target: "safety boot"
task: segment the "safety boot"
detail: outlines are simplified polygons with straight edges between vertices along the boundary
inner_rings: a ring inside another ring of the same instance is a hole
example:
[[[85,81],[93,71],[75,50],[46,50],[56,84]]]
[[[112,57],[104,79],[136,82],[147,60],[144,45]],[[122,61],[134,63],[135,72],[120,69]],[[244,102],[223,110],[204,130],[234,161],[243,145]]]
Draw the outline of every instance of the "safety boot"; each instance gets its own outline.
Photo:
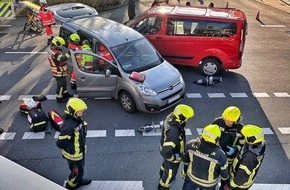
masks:
[[[88,185],[93,181],[90,179],[83,179],[82,181],[77,184],[76,188],[77,188],[81,186]]]
[[[76,190],[78,188],[72,187],[67,183],[66,182],[65,188],[69,190]]]
[[[73,95],[68,93],[64,93],[63,96],[63,98],[68,98],[73,97]]]

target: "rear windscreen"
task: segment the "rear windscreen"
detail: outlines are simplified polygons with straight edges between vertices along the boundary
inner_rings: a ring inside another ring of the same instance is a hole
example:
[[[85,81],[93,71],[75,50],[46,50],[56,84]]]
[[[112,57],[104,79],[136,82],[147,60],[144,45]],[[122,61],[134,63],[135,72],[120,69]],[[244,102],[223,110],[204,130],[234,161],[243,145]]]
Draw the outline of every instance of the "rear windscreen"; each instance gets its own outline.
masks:
[[[60,10],[56,11],[57,15],[58,15],[63,18],[70,18],[77,17],[85,15],[90,15],[94,14],[94,11],[90,9],[88,9],[84,7],[73,7],[72,9],[62,10]]]

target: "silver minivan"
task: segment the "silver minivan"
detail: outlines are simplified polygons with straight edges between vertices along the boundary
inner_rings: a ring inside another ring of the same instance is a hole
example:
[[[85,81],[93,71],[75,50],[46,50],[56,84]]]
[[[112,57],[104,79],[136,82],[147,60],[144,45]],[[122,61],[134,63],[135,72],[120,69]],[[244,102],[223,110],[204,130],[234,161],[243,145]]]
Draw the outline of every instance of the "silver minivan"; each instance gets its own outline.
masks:
[[[184,96],[185,90],[185,83],[179,71],[164,59],[144,36],[132,29],[120,23],[115,22],[111,20],[96,16],[97,17],[84,18],[62,23],[59,33],[67,42],[71,33],[78,33],[82,42],[89,45],[92,51],[71,51],[73,69],[76,74],[77,93],[79,97],[88,97],[92,98],[105,97],[109,97],[114,98],[120,101],[123,108],[129,113],[137,111],[150,112],[159,112],[181,101]],[[102,55],[98,52],[101,47],[106,49],[111,58]],[[84,64],[90,64],[90,69],[86,69]]]

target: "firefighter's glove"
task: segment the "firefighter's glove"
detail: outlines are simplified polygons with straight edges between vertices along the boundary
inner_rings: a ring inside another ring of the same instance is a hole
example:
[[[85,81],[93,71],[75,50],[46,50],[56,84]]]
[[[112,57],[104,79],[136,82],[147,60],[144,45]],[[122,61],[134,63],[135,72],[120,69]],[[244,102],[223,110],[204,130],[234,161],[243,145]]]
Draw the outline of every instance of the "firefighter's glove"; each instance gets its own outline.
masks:
[[[186,175],[186,173],[183,168],[180,172],[180,175],[182,179],[185,179]]]
[[[228,150],[227,152],[226,152],[228,156],[234,155],[237,151],[237,149],[238,148],[234,147],[227,146]]]

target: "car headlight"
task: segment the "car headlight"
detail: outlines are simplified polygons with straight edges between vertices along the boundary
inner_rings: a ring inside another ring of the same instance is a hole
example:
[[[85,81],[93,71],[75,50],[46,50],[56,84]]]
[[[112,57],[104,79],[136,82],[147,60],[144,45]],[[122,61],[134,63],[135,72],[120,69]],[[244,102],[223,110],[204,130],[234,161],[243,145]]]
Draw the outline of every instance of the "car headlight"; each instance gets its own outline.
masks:
[[[138,89],[142,95],[151,96],[157,95],[156,91],[148,87],[143,84],[137,84]]]

